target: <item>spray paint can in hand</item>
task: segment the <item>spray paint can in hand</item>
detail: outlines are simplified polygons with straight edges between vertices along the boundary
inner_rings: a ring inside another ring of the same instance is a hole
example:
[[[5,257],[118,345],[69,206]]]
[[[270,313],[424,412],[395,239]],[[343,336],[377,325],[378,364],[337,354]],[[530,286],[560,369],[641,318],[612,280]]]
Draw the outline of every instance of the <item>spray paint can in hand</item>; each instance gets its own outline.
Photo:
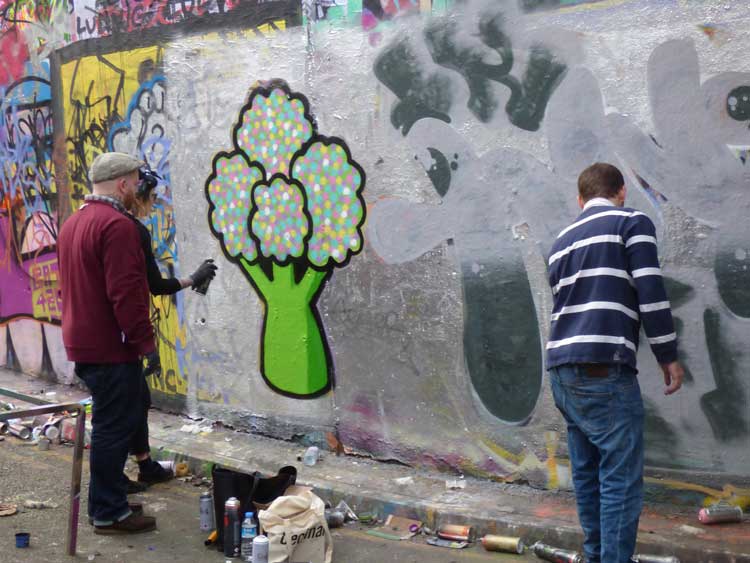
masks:
[[[582,555],[576,552],[567,550],[560,549],[538,542],[532,547],[534,553],[538,558],[555,563],[584,563],[584,559]]]
[[[225,503],[224,512],[224,555],[228,557],[240,557],[241,545],[241,537],[240,528],[241,524],[239,512],[240,508],[240,503],[238,499],[234,497],[230,497]]]
[[[201,494],[200,499],[200,530],[209,532],[215,529],[213,504],[213,500],[211,492],[207,491]]]
[[[209,277],[199,285],[192,287],[193,291],[201,295],[205,296],[207,293],[210,284],[213,278]],[[213,259],[209,259],[204,262],[209,262],[213,263]]]
[[[259,535],[254,538],[253,542],[252,563],[268,563],[269,553],[269,539],[264,535]]]
[[[698,514],[698,518],[701,523],[706,524],[742,522],[743,512],[739,506],[729,505],[715,505],[710,507],[701,509]]]

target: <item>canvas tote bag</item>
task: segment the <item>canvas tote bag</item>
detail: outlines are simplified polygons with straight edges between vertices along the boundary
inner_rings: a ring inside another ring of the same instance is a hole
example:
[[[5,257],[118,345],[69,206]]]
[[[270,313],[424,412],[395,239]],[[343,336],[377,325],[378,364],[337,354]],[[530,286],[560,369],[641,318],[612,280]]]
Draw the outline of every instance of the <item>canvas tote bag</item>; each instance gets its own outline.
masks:
[[[268,508],[259,512],[260,527],[269,539],[269,563],[301,562],[320,563],[332,563],[333,543],[325,517],[325,504],[308,488],[295,485],[287,489],[286,494],[273,501]]]

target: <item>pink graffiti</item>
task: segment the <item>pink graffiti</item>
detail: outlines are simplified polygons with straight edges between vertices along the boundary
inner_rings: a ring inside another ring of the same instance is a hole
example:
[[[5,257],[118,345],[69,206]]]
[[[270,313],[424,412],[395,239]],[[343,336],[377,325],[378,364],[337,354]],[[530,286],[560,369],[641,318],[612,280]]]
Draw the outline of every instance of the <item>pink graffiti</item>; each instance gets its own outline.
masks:
[[[12,28],[0,36],[0,85],[8,85],[24,75],[25,64],[30,56],[24,39],[17,28]]]
[[[78,33],[95,29],[98,36],[104,36],[119,33],[130,33],[159,26],[172,25],[193,18],[199,18],[211,14],[228,13],[237,7],[243,0],[227,0],[220,2],[213,0],[121,0],[117,2],[111,2],[107,5],[99,9],[95,16],[95,22],[78,22]]]

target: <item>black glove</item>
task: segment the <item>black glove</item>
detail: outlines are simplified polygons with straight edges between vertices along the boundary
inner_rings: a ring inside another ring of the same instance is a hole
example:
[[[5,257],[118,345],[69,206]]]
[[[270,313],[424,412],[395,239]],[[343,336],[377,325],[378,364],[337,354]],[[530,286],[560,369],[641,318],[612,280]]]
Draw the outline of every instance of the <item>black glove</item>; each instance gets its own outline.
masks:
[[[212,259],[206,259],[190,277],[192,281],[192,287],[195,288],[200,286],[208,280],[211,280],[215,277],[217,268]]]
[[[150,353],[145,356],[146,365],[144,371],[144,377],[148,377],[150,375],[154,375],[159,378],[161,374],[161,365],[158,350]]]

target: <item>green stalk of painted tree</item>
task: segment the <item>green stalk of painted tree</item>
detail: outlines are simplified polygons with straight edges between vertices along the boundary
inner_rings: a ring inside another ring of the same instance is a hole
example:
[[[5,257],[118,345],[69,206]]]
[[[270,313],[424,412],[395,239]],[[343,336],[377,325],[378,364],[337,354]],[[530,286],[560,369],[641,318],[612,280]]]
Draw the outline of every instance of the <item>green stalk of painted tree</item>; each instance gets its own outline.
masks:
[[[293,265],[281,266],[274,262],[272,281],[258,264],[251,264],[241,257],[241,265],[252,281],[255,288],[264,303],[265,309],[261,348],[261,371],[269,386],[282,393],[295,396],[308,396],[318,394],[330,388],[329,362],[321,327],[314,309],[314,302],[328,273],[308,268],[299,283],[295,282]]]

